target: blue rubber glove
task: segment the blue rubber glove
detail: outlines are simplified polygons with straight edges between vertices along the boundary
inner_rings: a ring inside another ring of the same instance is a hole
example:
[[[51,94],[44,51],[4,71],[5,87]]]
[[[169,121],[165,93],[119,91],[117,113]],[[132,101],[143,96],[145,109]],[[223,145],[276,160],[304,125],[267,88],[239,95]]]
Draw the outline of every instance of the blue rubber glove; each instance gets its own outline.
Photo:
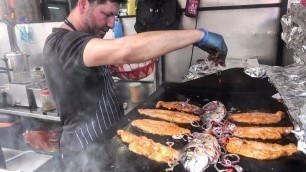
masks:
[[[205,51],[208,53],[209,53],[209,60],[211,60],[215,62],[217,64],[225,65],[225,61],[227,54],[227,46],[222,36],[216,33],[210,32],[203,28],[198,29],[201,30],[206,33],[205,34],[201,41],[195,44],[196,46]]]

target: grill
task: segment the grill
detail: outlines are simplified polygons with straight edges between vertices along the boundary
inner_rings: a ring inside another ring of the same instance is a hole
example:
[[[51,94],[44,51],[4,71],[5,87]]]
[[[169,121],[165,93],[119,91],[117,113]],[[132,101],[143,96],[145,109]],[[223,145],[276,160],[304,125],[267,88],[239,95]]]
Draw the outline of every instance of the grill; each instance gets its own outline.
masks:
[[[222,102],[226,107],[228,111],[233,107],[238,109],[242,112],[259,111],[274,113],[278,110],[286,112],[284,104],[272,98],[277,91],[269,82],[267,78],[263,79],[252,78],[245,74],[241,68],[236,68],[224,71],[220,74],[214,74],[184,83],[163,83],[154,94],[153,94],[144,102],[140,104],[123,118],[117,125],[112,128],[107,137],[110,138],[108,145],[111,157],[109,167],[111,170],[124,171],[164,171],[168,166],[167,164],[157,163],[145,157],[136,154],[128,150],[128,146],[120,140],[119,136],[116,135],[116,131],[119,129],[127,130],[139,136],[145,136],[165,145],[165,141],[174,141],[171,137],[165,136],[161,136],[145,133],[134,127],[130,123],[132,120],[145,118],[149,118],[139,114],[137,109],[142,108],[154,108],[158,100],[167,101],[185,101],[190,98],[190,103],[201,106],[207,103],[207,99],[210,101],[217,100]],[[275,171],[279,172],[284,171],[301,171],[306,168],[306,157],[302,152],[288,157],[284,157],[274,160],[266,160],[262,161],[240,156],[241,159],[239,165],[243,167],[245,171],[260,171],[264,172],[271,171]],[[293,126],[289,115],[287,114],[278,124],[260,125],[261,126]],[[297,141],[293,134],[290,134],[284,138],[273,142],[281,144],[296,143]],[[175,144],[172,148],[179,149],[187,143],[182,140],[174,140]],[[195,128],[190,125],[180,125],[178,126],[189,128],[192,132],[199,131],[199,128]],[[174,168],[174,171],[184,171],[182,165],[179,165]],[[212,165],[206,171],[216,171]],[[248,125],[239,125],[243,127]]]

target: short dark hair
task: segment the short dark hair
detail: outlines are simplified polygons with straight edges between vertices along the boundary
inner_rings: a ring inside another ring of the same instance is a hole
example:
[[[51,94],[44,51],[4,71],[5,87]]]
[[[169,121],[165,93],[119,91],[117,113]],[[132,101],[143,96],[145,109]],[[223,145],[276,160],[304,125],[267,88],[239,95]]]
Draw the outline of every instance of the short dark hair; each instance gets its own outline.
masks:
[[[99,3],[97,4],[102,4],[108,2],[106,1],[116,2],[120,4],[126,4],[128,0],[92,0],[88,0],[91,5],[95,3],[96,1]],[[76,7],[76,5],[78,1],[79,0],[71,0],[71,6],[72,8]]]
[[[107,1],[116,2],[120,4],[124,4],[128,1],[127,0],[88,0],[90,3],[91,4],[95,3],[97,1],[99,5],[100,4],[103,4],[107,2]]]

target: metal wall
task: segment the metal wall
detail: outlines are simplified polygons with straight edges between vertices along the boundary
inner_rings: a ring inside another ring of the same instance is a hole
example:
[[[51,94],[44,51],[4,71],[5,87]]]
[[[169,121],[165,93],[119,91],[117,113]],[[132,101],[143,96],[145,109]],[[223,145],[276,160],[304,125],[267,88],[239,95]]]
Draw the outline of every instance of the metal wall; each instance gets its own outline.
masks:
[[[8,34],[6,25],[2,23],[0,23],[0,60],[0,67],[5,67],[5,64],[3,60],[4,54],[5,53],[10,51],[10,47]],[[8,79],[7,74],[1,73],[0,74],[0,86],[4,85],[3,84],[8,82]]]
[[[31,27],[33,31],[33,42],[29,43],[27,43],[21,42],[20,37],[20,30],[19,32],[20,25],[16,25],[15,28],[16,36],[18,45],[20,50],[25,52],[29,54],[30,55],[29,60],[29,64],[31,69],[35,67],[36,66],[42,66],[42,53],[44,44],[46,37],[50,34],[53,27],[56,27],[60,25],[60,22],[54,22],[50,23],[35,23],[29,24],[29,27]],[[4,57],[4,53],[10,52],[11,50],[9,43],[8,35],[6,27],[6,25],[2,23],[0,23],[0,55],[1,59]],[[0,74],[0,86],[8,82],[6,74]],[[2,59],[0,63],[1,68],[2,67],[6,67]]]
[[[280,18],[280,7],[273,7],[271,8],[260,8],[240,9],[200,11],[198,17],[197,29],[202,27],[214,32],[222,34],[228,46],[228,59],[246,59],[257,58],[260,64],[275,65],[276,63],[277,42]],[[164,77],[165,81],[180,81],[187,72],[188,70],[191,57],[192,46],[190,46],[166,55],[164,59],[164,68],[165,66]],[[207,0],[205,1],[201,1],[200,7],[233,6],[256,4],[280,3],[280,0],[238,0],[234,1],[222,0]],[[195,28],[197,19],[189,18],[183,15],[181,19],[181,24],[180,28],[183,29]],[[206,57],[208,54],[195,47],[194,50],[192,60],[192,64],[194,64],[196,60]],[[185,9],[186,0],[180,0],[181,7]]]

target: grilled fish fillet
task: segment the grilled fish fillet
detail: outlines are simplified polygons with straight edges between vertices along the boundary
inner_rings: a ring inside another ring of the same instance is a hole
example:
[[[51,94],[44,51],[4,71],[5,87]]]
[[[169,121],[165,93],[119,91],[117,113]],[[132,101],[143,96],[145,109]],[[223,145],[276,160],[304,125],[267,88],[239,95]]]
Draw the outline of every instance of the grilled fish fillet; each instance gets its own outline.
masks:
[[[195,116],[191,114],[180,112],[166,110],[154,109],[138,109],[138,111],[141,115],[142,114],[155,118],[157,118],[165,120],[172,122],[179,123],[190,123],[193,121],[200,121],[200,117],[196,116]]]
[[[133,134],[122,130],[118,130],[117,132],[121,137],[122,141],[128,143],[129,145],[129,150],[137,154],[142,155],[150,159],[158,162],[167,163],[170,161],[178,161],[179,159],[179,152],[176,150],[168,146],[165,146],[159,143],[155,143],[154,141],[143,136],[141,137],[136,136]]]
[[[243,138],[262,139],[281,139],[283,135],[284,136],[289,134],[293,128],[294,127],[236,127],[232,134],[237,137]]]
[[[235,138],[230,138],[228,144],[227,142],[226,148],[228,152],[244,156],[261,160],[267,160],[276,159],[283,156],[289,156],[298,151],[297,147],[293,144],[291,143],[287,145],[283,145],[272,143],[266,143],[254,141],[249,141],[242,139],[237,138],[233,137]]]
[[[131,143],[136,140],[140,138],[139,137],[129,132],[124,131],[122,130],[118,130],[117,133],[118,134],[121,136],[122,141],[127,143]]]
[[[186,102],[179,102],[175,101],[171,102],[158,101],[156,105],[156,108],[158,108],[162,107],[170,110],[174,110],[181,111],[189,113],[201,114],[202,111],[203,113],[203,109],[200,108],[200,107],[190,104]]]
[[[138,120],[133,120],[131,124],[136,127],[140,128],[140,129],[145,131],[149,133],[161,135],[166,135],[170,136],[179,134],[183,133],[187,134],[191,134],[191,133],[189,129],[182,128],[173,123],[171,123],[163,121],[159,121],[147,119],[140,119]]]
[[[231,121],[244,123],[255,124],[268,124],[277,123],[281,120],[284,115],[284,112],[280,111],[275,112],[277,113],[269,113],[257,112],[241,113],[233,114],[229,116],[229,118]]]

